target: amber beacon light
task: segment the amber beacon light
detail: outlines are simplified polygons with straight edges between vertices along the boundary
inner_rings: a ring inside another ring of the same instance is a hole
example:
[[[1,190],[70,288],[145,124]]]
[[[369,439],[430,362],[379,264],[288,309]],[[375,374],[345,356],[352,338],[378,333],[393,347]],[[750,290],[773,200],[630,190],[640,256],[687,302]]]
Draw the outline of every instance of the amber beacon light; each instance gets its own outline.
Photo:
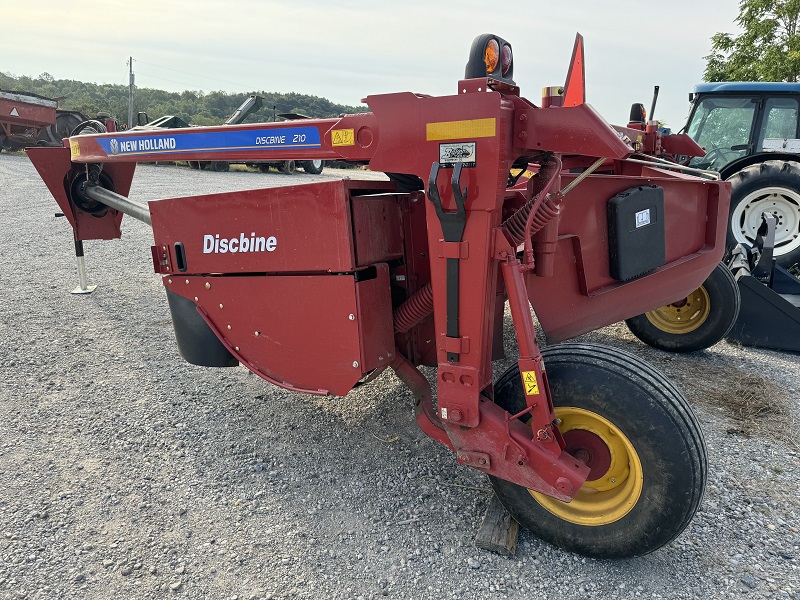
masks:
[[[491,34],[483,34],[475,39],[470,50],[469,58],[465,71],[465,78],[469,79],[476,78],[490,78],[513,84],[513,54],[511,45],[506,41],[498,36]]]

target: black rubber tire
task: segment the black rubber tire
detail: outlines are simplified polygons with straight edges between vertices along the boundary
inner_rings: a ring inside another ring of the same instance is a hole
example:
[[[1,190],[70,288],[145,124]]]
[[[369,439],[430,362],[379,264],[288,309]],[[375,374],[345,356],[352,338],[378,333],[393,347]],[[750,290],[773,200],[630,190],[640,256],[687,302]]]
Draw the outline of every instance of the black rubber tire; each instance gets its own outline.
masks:
[[[746,198],[750,197],[760,189],[771,187],[784,188],[791,197],[785,198],[782,203],[784,209],[792,211],[794,227],[779,220],[776,236],[776,244],[774,255],[778,264],[786,268],[800,262],[800,230],[797,226],[800,222],[800,162],[776,160],[770,160],[748,166],[730,176],[728,180],[731,184],[731,203],[727,237],[727,249],[732,249],[738,242],[733,233],[733,228],[741,225],[735,224],[737,208]],[[793,249],[788,250],[783,247],[792,244],[798,245]],[[746,217],[748,213],[745,207],[739,217]],[[781,230],[782,224],[791,230]]]
[[[294,173],[296,169],[296,165],[295,161],[284,161],[278,164],[278,171],[284,174],[290,175]]]
[[[311,161],[304,161],[300,164],[305,173],[317,175],[322,173],[324,166],[324,162],[321,160],[313,160]]]
[[[63,138],[70,136],[73,130],[82,123],[86,119],[76,112],[63,112],[59,111],[56,116],[56,123],[40,130],[38,137],[39,141],[51,146],[61,146]]]
[[[570,551],[594,558],[628,558],[647,554],[671,542],[687,527],[698,508],[704,492],[707,475],[707,455],[701,430],[685,398],[665,376],[631,354],[609,347],[593,344],[564,344],[543,349],[543,354],[554,405],[579,408],[594,412],[611,422],[627,437],[641,460],[643,480],[641,495],[629,512],[614,522],[592,526],[572,523],[548,511],[523,487],[494,477],[490,479],[498,498],[518,522],[543,540]],[[503,374],[495,386],[495,402],[512,414],[526,407],[518,369],[515,365]]]
[[[211,171],[218,172],[228,172],[230,169],[230,163],[226,161],[213,161],[208,164]]]
[[[729,332],[735,323],[740,310],[741,302],[739,287],[729,269],[723,264],[718,264],[699,289],[690,295],[703,291],[707,294],[709,306],[709,314],[698,328],[686,333],[671,333],[660,328],[649,319],[646,314],[637,315],[625,321],[630,331],[643,342],[655,348],[669,352],[684,353],[707,349],[722,340]]]

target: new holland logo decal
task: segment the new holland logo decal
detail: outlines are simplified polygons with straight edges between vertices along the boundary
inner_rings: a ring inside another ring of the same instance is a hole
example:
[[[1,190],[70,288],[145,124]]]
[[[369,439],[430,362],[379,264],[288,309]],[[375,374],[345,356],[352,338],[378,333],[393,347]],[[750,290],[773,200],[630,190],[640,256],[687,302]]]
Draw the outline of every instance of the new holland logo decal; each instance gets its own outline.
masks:
[[[461,163],[465,167],[475,167],[476,163],[476,142],[461,142],[457,143],[443,143],[439,145],[439,161],[442,168],[453,168],[456,163]]]

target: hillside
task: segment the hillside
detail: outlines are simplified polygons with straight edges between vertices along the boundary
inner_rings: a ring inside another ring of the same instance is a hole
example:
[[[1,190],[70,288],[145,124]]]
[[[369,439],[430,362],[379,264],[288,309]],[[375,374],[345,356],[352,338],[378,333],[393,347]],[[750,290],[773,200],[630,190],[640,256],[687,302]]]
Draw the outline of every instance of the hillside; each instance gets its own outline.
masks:
[[[244,93],[231,93],[223,91],[187,91],[176,93],[149,88],[136,88],[134,100],[134,121],[138,112],[146,112],[151,119],[166,115],[176,115],[193,125],[214,125],[223,123],[250,94],[259,94],[265,99],[263,107],[259,112],[248,117],[247,121],[272,121],[274,105],[276,113],[295,112],[318,118],[333,117],[343,113],[364,112],[367,108],[335,104],[321,97],[292,93],[282,94],[260,90]],[[0,89],[30,92],[52,98],[66,97],[58,106],[63,109],[77,110],[89,116],[93,116],[102,111],[110,113],[124,123],[128,114],[128,89],[126,85],[97,84],[65,79],[57,80],[45,72],[35,78],[0,72]]]

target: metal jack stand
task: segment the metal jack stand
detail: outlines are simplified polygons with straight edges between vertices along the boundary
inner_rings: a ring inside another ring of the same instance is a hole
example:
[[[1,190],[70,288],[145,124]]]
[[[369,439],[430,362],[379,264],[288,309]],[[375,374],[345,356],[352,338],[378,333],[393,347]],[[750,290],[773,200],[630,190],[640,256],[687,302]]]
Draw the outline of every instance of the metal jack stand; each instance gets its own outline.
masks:
[[[82,240],[75,239],[75,251],[77,262],[79,281],[79,286],[72,290],[70,294],[88,294],[92,292],[96,289],[97,285],[88,285],[88,280],[86,272],[84,256],[84,252]]]

